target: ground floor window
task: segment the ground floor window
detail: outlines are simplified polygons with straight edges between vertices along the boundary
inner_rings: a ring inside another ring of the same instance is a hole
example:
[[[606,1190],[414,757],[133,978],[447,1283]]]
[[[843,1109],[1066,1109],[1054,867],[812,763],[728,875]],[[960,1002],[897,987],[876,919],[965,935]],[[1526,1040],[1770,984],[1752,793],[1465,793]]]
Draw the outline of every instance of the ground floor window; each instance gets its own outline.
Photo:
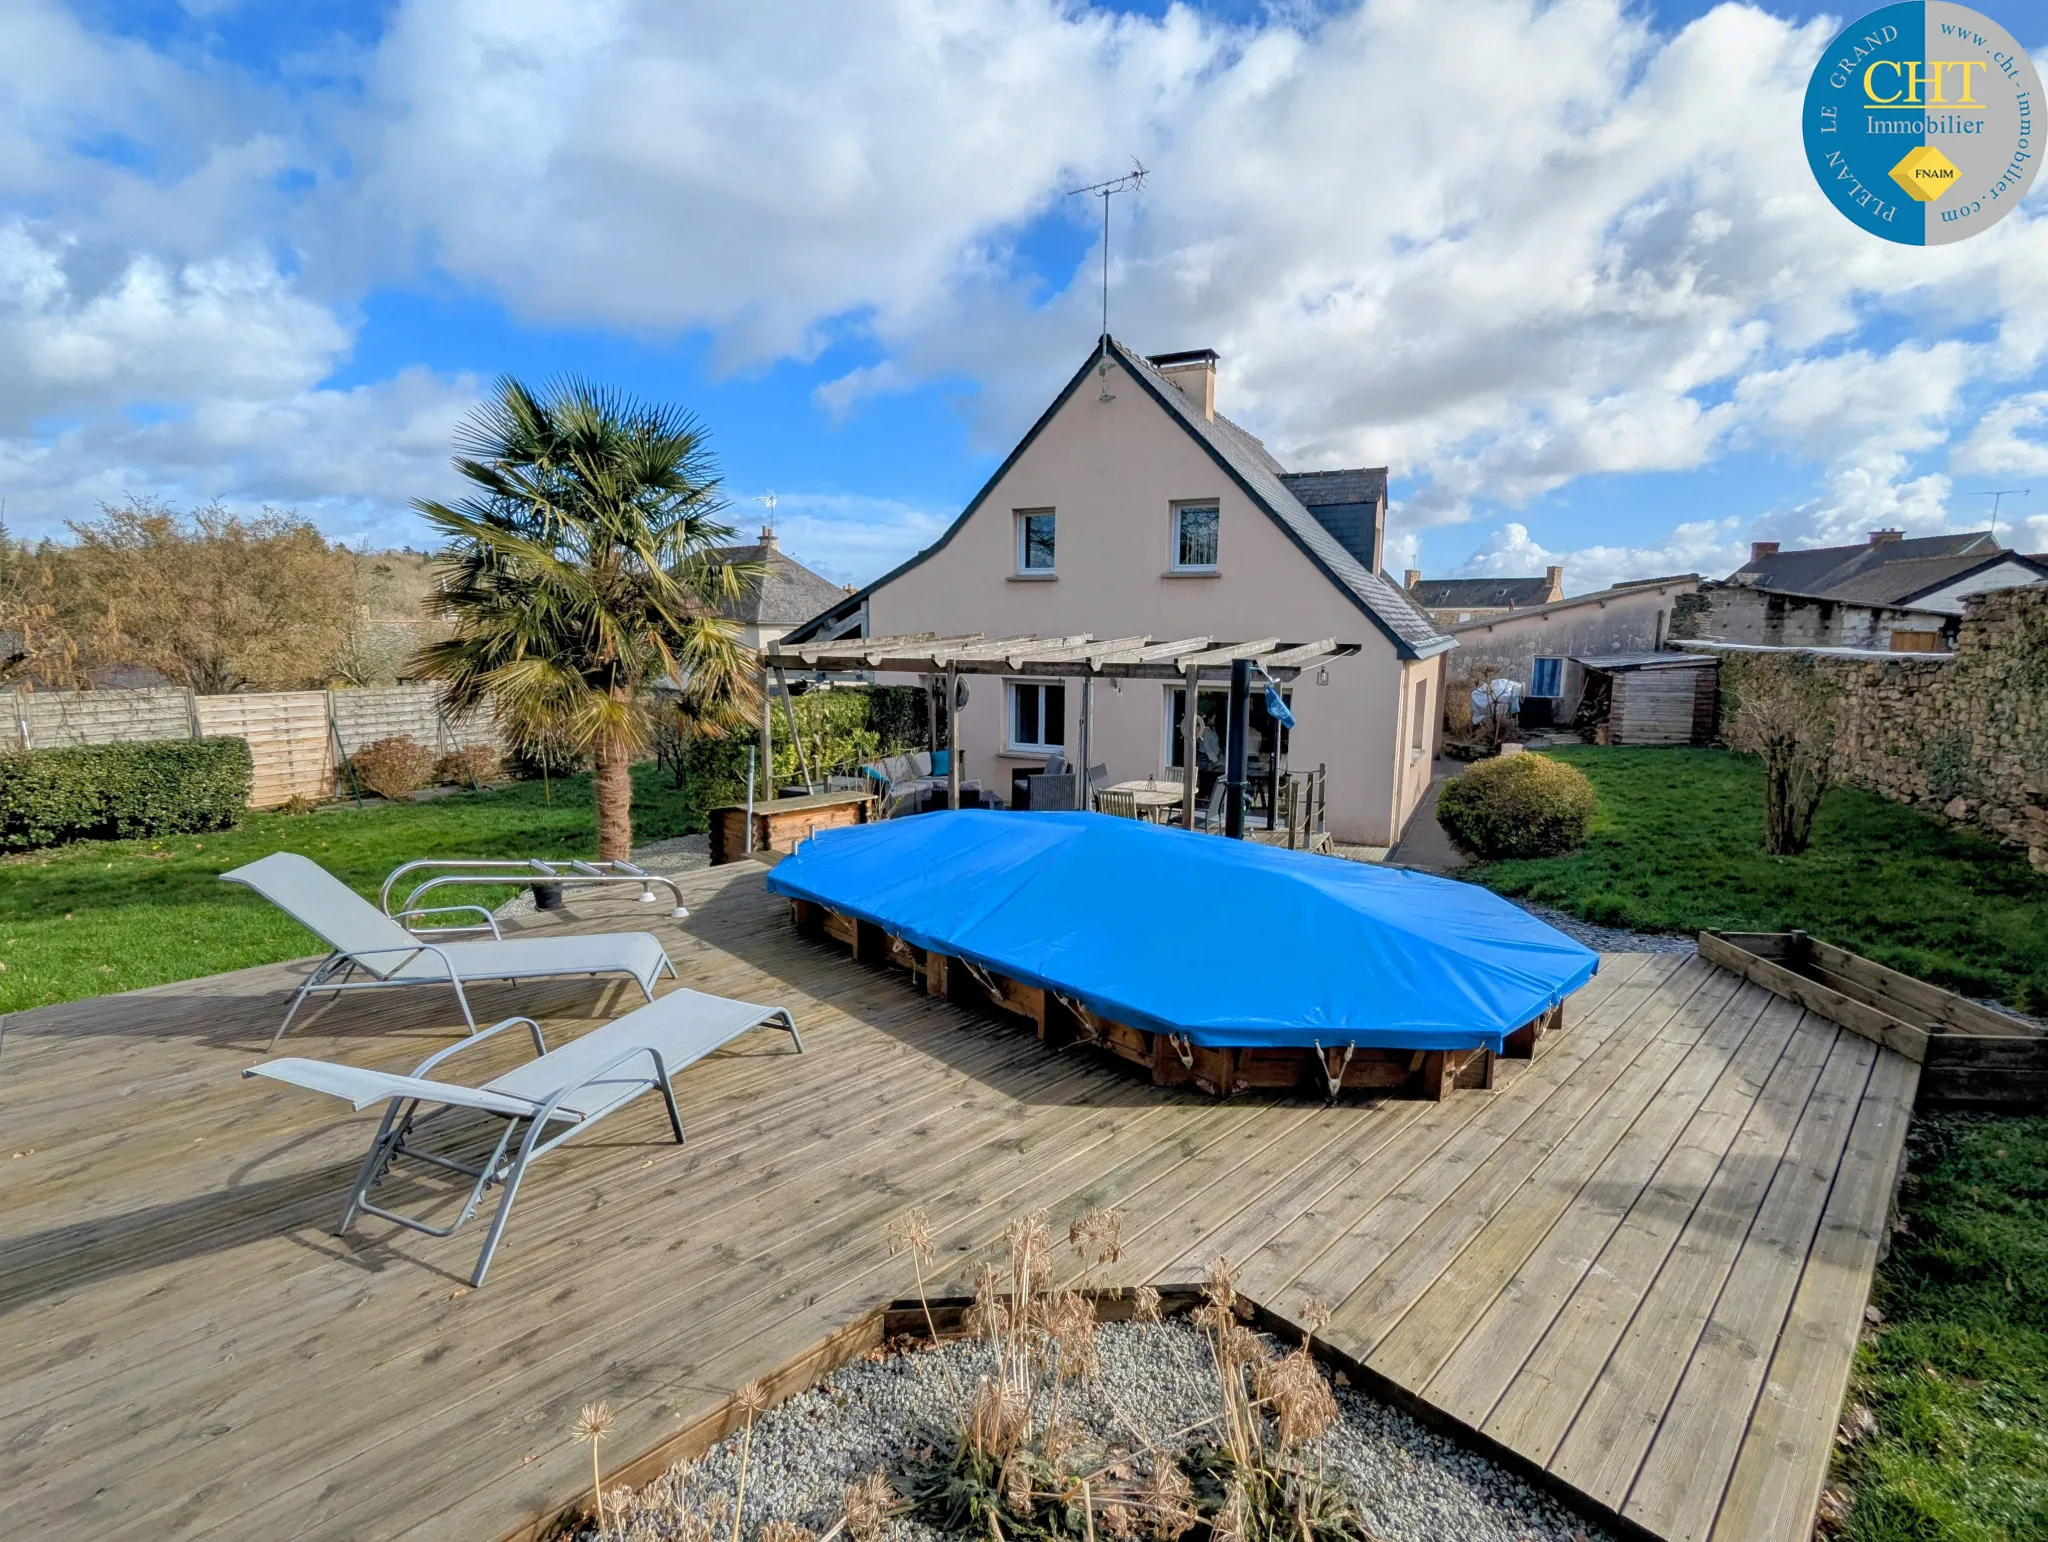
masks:
[[[1011,682],[1009,686],[1009,747],[1014,750],[1036,752],[1065,747],[1065,689],[1063,683]]]
[[[1532,660],[1531,676],[1527,695],[1537,698],[1555,698],[1561,695],[1563,658],[1558,657],[1537,657]]]

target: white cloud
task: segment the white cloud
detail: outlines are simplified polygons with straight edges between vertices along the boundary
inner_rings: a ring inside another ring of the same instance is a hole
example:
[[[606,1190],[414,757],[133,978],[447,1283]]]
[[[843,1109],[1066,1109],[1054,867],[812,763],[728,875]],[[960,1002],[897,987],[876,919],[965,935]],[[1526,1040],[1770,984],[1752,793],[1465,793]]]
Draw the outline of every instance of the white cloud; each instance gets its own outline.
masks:
[[[812,493],[779,495],[773,522],[784,552],[835,582],[861,584],[900,564],[937,539],[954,517],[953,511],[939,512],[884,498]],[[749,500],[739,500],[725,518],[745,535],[757,521]]]
[[[1570,551],[1551,551],[1532,540],[1526,526],[1507,521],[1455,571],[1458,576],[1528,576],[1542,573],[1549,565],[1563,566],[1566,594],[1581,594],[1625,581],[1687,573],[1720,578],[1747,560],[1747,547],[1739,536],[1739,519],[1682,522],[1658,542],[1644,547],[1591,546]]]
[[[1045,295],[1015,252],[1032,220],[1094,217],[1066,188],[1144,158],[1152,186],[1117,207],[1112,325],[1141,348],[1211,345],[1224,352],[1223,404],[1295,465],[1387,463],[1415,485],[1396,537],[1536,498],[1589,474],[1692,471],[1740,448],[1787,457],[1786,490],[1755,528],[1788,541],[1855,539],[1874,522],[1931,530],[1953,522],[1951,474],[2027,475],[2043,454],[2048,348],[2048,219],[2036,203],[1956,248],[1893,248],[1841,220],[1814,187],[1792,126],[1828,21],[1799,25],[1732,3],[1665,37],[1622,0],[1461,0],[1455,28],[1426,0],[1377,0],[1326,18],[1278,7],[1258,26],[1228,27],[1174,7],[1161,18],[1113,16],[1049,0],[887,0],[828,8],[793,0],[724,0],[683,10],[631,0],[404,0],[372,48],[322,59],[338,86],[294,86],[88,30],[48,0],[17,0],[0,21],[0,418],[11,509],[51,508],[120,477],[145,487],[236,487],[381,521],[444,470],[446,426],[476,385],[420,372],[346,392],[321,387],[354,342],[352,303],[372,283],[445,274],[529,319],[657,337],[707,327],[727,365],[812,356],[829,338],[860,333],[882,356],[814,391],[835,422],[922,381],[964,379],[980,448],[1013,440],[1093,339],[1095,253]],[[785,494],[785,531],[808,519],[826,569],[862,578],[934,535],[939,515],[869,499],[802,510]],[[1707,566],[1740,545],[1727,521],[1689,523],[1640,548],[1583,547],[1566,565],[1616,575]],[[76,146],[111,141],[146,153],[84,155]],[[2005,394],[1972,430],[1966,405]]]

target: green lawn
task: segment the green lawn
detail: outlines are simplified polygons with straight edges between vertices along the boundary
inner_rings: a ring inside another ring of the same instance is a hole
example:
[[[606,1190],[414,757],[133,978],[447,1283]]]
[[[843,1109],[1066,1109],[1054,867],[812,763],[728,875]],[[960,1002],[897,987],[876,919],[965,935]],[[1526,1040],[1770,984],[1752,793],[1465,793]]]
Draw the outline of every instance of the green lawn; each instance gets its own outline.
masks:
[[[279,850],[297,851],[315,859],[373,900],[386,873],[407,859],[435,856],[590,858],[596,842],[588,776],[554,781],[551,791],[532,782],[407,804],[340,805],[309,814],[254,813],[236,830],[150,841],[86,842],[0,860],[0,1013],[194,977],[323,951],[316,939],[248,890],[218,881],[218,873]],[[656,765],[635,768],[635,840],[645,842],[685,833],[703,823]],[[501,895],[496,891],[467,891],[454,899]]]
[[[1587,846],[1566,857],[1481,864],[1469,875],[1501,892],[1552,906],[1595,923],[1658,932],[1800,929],[1915,976],[2034,1013],[2048,1012],[2048,878],[2034,872],[2022,856],[1936,818],[1848,787],[1831,790],[1819,814],[1810,851],[1798,857],[1771,857],[1761,851],[1762,789],[1759,763],[1750,757],[1703,749],[1583,747],[1547,751],[1584,771],[1600,800]]]
[[[1906,1226],[1878,1274],[1873,1300],[1885,1319],[1860,1348],[1849,1401],[1871,1411],[1875,1433],[1837,1455],[1831,1484],[1849,1498],[1842,1536],[1857,1542],[2009,1542],[2048,1537],[2048,1119],[1941,1115],[1916,1122],[1901,1207]]]

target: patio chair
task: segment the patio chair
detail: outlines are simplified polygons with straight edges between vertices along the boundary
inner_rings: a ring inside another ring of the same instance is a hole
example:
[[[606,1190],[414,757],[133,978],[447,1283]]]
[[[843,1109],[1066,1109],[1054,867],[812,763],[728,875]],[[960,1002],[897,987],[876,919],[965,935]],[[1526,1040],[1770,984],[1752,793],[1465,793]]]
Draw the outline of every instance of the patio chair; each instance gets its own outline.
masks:
[[[220,876],[253,889],[327,943],[332,950],[301,986],[268,1047],[274,1048],[306,998],[314,992],[433,985],[452,986],[469,1031],[478,1031],[464,986],[479,982],[584,975],[624,975],[636,981],[649,1001],[661,973],[676,974],[658,938],[646,932],[503,939],[490,912],[480,905],[433,907],[387,915],[309,859],[281,851]],[[456,911],[480,913],[493,931],[492,941],[438,942],[406,929],[403,920]]]
[[[503,1189],[471,1283],[481,1287],[522,1179],[531,1162],[650,1091],[660,1091],[677,1144],[686,1138],[670,1083],[685,1068],[757,1026],[773,1025],[789,1033],[799,1054],[804,1047],[789,1010],[678,989],[549,1052],[538,1024],[528,1017],[509,1017],[429,1057],[404,1075],[291,1056],[252,1067],[243,1072],[342,1098],[358,1110],[383,1100],[388,1106],[355,1182],[336,1235],[345,1235],[360,1210],[434,1237],[448,1237],[474,1214],[491,1184]],[[380,1206],[369,1196],[401,1158],[472,1176],[474,1183],[456,1220],[444,1227]],[[428,1074],[448,1058],[518,1024],[529,1028],[537,1057],[477,1087],[434,1079]],[[498,1117],[504,1126],[489,1157],[477,1165],[420,1147],[419,1137],[437,1132],[466,1113]]]
[[[1094,794],[1096,810],[1102,814],[1121,818],[1136,819],[1141,816],[1134,793],[1100,789]]]

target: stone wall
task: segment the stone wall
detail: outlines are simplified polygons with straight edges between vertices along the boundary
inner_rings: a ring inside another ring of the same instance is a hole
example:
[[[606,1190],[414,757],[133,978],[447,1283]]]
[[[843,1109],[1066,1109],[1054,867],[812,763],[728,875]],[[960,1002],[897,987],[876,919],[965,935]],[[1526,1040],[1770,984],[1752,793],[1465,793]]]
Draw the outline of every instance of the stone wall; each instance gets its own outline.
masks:
[[[1953,658],[1859,659],[1812,655],[1813,666],[1841,686],[1842,715],[1837,744],[1842,780],[1977,826],[2005,844],[2026,848],[2035,867],[2048,872],[2048,586],[1989,592],[1968,598]],[[1724,697],[1740,691],[1741,675],[1759,656],[1723,655]]]

